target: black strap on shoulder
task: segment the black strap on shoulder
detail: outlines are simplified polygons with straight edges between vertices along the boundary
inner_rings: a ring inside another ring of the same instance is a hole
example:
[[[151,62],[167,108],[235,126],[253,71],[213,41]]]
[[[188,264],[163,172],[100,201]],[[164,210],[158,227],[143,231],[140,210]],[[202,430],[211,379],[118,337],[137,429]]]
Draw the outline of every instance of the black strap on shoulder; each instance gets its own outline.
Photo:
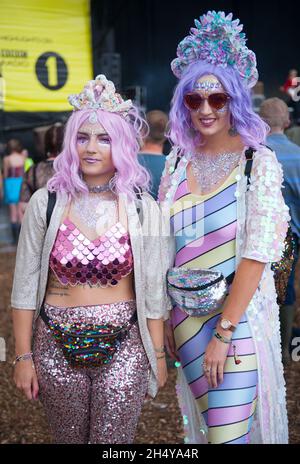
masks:
[[[245,155],[247,160],[245,168],[245,176],[247,176],[247,185],[251,184],[250,183],[250,178],[253,161],[253,153],[256,151],[251,147],[250,147],[246,150]],[[266,145],[263,145],[271,151],[273,152],[273,149],[270,147]]]
[[[249,147],[245,152],[246,162],[245,171],[244,173],[246,177],[247,175],[247,185],[251,184],[250,183],[250,177],[252,168],[253,160],[253,153],[256,151],[251,147]]]
[[[50,222],[52,214],[56,201],[56,192],[49,192],[48,190],[48,200],[46,216],[47,228],[49,227]]]
[[[142,200],[142,189],[140,188],[135,188],[135,190],[134,188],[135,194],[138,200]]]
[[[136,188],[135,191],[136,199],[139,200],[139,204],[136,200],[136,206],[137,212],[139,216],[140,223],[142,224],[143,222],[143,218],[142,201],[142,189],[138,188]]]
[[[34,193],[37,189],[36,174],[37,165],[35,165],[37,164],[33,165],[33,191]]]
[[[270,147],[267,145],[263,145],[271,151],[274,152],[274,150]]]
[[[176,170],[181,158],[181,156],[177,156],[176,162],[174,168],[174,173],[175,171]]]

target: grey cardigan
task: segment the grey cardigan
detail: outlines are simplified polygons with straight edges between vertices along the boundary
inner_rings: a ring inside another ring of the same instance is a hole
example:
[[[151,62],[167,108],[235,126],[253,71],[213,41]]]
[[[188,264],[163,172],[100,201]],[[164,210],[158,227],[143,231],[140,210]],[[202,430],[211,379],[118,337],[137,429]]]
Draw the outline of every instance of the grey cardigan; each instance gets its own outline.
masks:
[[[152,342],[147,325],[147,318],[154,319],[168,319],[168,301],[166,291],[166,273],[168,266],[166,238],[161,235],[161,219],[159,207],[150,195],[143,194],[141,200],[130,201],[121,196],[122,201],[124,201],[128,219],[128,224],[134,260],[134,278],[139,327],[142,341],[150,363],[151,369],[149,380],[148,394],[154,397],[157,392],[157,373],[156,358]],[[46,224],[46,214],[48,198],[48,192],[46,188],[41,188],[33,195],[27,207],[23,221],[17,251],[16,262],[11,300],[12,309],[35,310],[33,329],[39,315],[40,307],[44,299],[47,283],[49,267],[49,258],[67,201],[67,196],[59,194],[54,208],[48,230]],[[140,219],[137,210],[137,202],[143,214]]]

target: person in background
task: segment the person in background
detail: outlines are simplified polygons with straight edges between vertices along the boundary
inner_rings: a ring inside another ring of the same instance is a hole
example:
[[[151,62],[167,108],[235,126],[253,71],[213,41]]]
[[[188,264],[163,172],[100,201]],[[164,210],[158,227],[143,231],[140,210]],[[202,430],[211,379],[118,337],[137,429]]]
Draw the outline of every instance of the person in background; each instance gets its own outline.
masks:
[[[283,195],[286,203],[290,210],[292,229],[296,246],[296,250],[293,268],[288,283],[285,303],[280,309],[280,314],[283,362],[290,362],[290,356],[289,349],[295,312],[295,306],[296,298],[294,285],[295,275],[295,268],[298,258],[300,230],[300,147],[289,140],[284,131],[290,124],[289,110],[287,104],[282,100],[278,98],[271,98],[264,101],[261,107],[260,114],[263,120],[270,126],[271,130],[267,138],[267,143],[276,153],[278,160],[282,165],[284,177],[284,184]]]
[[[48,129],[45,134],[45,146],[44,159],[35,165],[32,166],[25,174],[23,180],[20,197],[20,202],[22,217],[23,217],[26,207],[31,197],[36,190],[45,186],[48,181],[54,174],[53,163],[57,155],[61,152],[64,132],[63,124],[59,123],[56,123]]]
[[[2,202],[3,198],[3,159],[5,152],[6,145],[5,144],[0,142],[0,199]]]
[[[3,178],[1,170],[0,171],[0,202],[3,198]]]
[[[3,164],[4,190],[4,202],[9,205],[10,218],[13,240],[15,244],[17,243],[21,225],[21,219],[22,215],[19,201],[22,182],[24,171],[25,158],[23,154],[23,148],[21,142],[16,139],[10,139],[7,145],[8,156],[4,157]]]
[[[163,147],[166,140],[165,132],[167,127],[168,119],[167,115],[163,112],[159,110],[154,110],[146,113],[146,119],[149,126],[149,133],[141,150],[139,156],[139,161],[148,171],[151,177],[152,182],[151,191],[152,196],[157,200],[159,186],[161,177],[165,164],[165,156],[163,152]]]
[[[23,149],[21,154],[23,155],[25,159],[27,159],[29,155],[28,150],[27,149]]]
[[[297,95],[297,88],[299,84],[299,80],[298,71],[295,69],[291,69],[289,72],[288,76],[283,86],[280,86],[280,91],[287,95],[288,99],[287,102],[288,107],[291,108],[292,112],[293,112],[292,117],[295,122],[298,122],[300,119],[300,113],[299,102],[294,99]]]
[[[300,121],[297,123],[288,128],[285,132],[285,134],[291,142],[300,146]]]
[[[262,81],[258,81],[256,85],[253,88],[251,93],[252,105],[253,109],[255,113],[259,113],[260,107],[262,103],[265,99],[264,87],[264,83]]]
[[[293,90],[298,84],[295,80],[298,76],[298,71],[295,69],[291,69],[289,72],[288,76],[283,86],[279,87],[281,91],[286,93],[290,96],[294,95],[293,94]]]

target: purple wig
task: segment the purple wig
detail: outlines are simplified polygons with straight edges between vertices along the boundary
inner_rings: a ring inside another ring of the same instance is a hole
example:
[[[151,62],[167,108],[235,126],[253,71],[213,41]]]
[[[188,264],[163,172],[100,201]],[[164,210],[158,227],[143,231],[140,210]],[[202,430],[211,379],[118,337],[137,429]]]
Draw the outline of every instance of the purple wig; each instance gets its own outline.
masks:
[[[64,138],[63,149],[59,156],[55,159],[54,164],[55,175],[48,182],[47,186],[49,190],[67,194],[73,198],[79,193],[88,193],[88,189],[80,174],[80,164],[76,145],[79,128],[87,121],[91,113],[96,111],[99,122],[107,132],[111,140],[111,146],[112,160],[116,170],[116,179],[114,183],[116,193],[129,195],[130,200],[134,198],[136,189],[149,190],[150,177],[146,169],[138,163],[138,154],[140,146],[139,141],[147,135],[147,123],[138,113],[138,109],[134,108],[124,118],[118,114],[101,110],[86,110],[74,111],[71,115],[66,125]]]
[[[239,75],[233,68],[229,66],[225,68],[202,61],[198,61],[193,63],[189,66],[176,87],[172,101],[172,107],[170,113],[170,127],[168,135],[172,143],[180,147],[185,151],[193,151],[198,146],[202,144],[201,135],[192,130],[192,124],[189,110],[184,105],[183,98],[186,93],[193,90],[198,79],[205,75],[212,74],[217,77],[230,97],[229,109],[231,116],[231,122],[241,137],[245,145],[258,149],[259,145],[264,143],[270,127],[253,111],[251,100],[250,91],[245,88]]]

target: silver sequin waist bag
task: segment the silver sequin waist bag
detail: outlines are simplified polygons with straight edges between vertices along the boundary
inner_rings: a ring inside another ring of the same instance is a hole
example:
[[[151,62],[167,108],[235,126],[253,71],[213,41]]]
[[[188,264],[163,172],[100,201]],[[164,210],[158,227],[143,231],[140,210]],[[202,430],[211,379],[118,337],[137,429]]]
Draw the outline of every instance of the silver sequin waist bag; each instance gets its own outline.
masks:
[[[199,317],[208,315],[220,309],[228,293],[228,287],[234,278],[234,273],[225,278],[221,272],[217,271],[213,271],[206,269],[191,269],[180,267],[172,267],[167,274],[167,285],[168,293],[173,303],[188,315],[194,317]]]

